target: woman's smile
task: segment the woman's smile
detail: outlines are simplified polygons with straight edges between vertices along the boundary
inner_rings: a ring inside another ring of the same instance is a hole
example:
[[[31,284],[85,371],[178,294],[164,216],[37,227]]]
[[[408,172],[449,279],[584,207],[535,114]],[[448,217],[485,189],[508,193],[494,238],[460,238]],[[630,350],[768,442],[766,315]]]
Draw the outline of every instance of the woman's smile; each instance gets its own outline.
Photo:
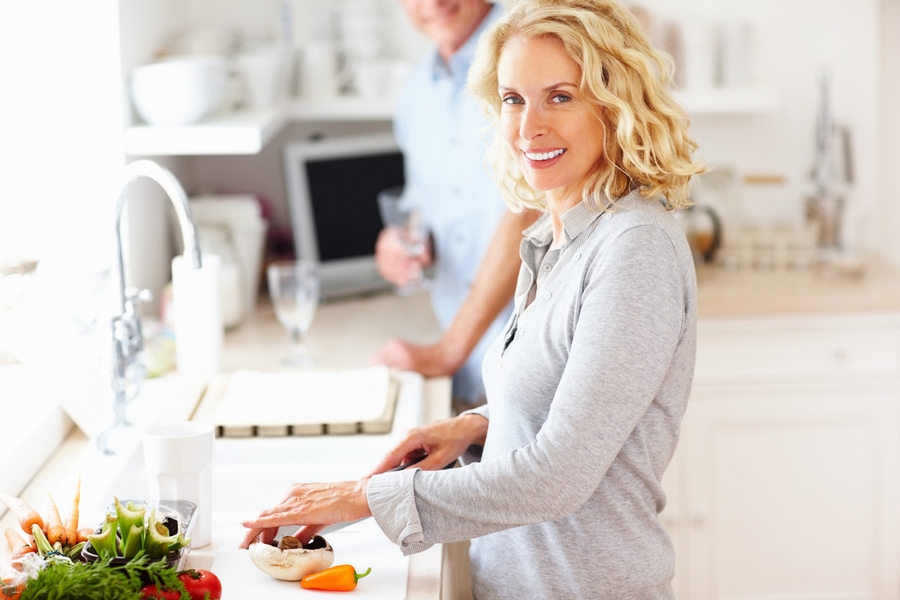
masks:
[[[523,152],[525,156],[532,164],[533,168],[546,168],[556,163],[558,158],[566,151],[563,147],[559,149],[549,150],[524,150]]]

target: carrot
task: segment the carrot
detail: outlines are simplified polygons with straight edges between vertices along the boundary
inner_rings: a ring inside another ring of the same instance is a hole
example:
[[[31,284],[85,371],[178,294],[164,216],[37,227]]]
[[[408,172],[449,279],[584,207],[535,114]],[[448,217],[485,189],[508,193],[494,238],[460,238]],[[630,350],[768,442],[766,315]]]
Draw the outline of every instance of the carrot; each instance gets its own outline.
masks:
[[[11,552],[9,559],[11,564],[15,569],[18,561],[23,557],[29,554],[36,552],[36,549],[27,542],[14,528],[10,527],[5,530],[6,539]]]
[[[30,535],[33,524],[37,524],[40,528],[44,529],[44,521],[38,512],[21,499],[4,494],[0,494],[0,498],[9,508],[18,520],[20,528],[26,533]]]
[[[93,535],[95,532],[94,528],[85,527],[77,529],[77,538],[76,543],[79,543],[88,541],[89,536]]]
[[[50,544],[53,545],[57,542],[65,542],[66,532],[57,507],[50,494],[47,494],[48,506],[48,526],[47,537]]]
[[[72,511],[69,517],[65,523],[65,538],[64,545],[73,546],[77,544],[77,535],[79,516],[80,490],[80,478],[79,476],[76,488],[75,495],[73,499]]]
[[[30,544],[19,535],[12,526],[5,529],[5,535],[8,546],[11,552],[14,553],[24,546],[30,547]]]

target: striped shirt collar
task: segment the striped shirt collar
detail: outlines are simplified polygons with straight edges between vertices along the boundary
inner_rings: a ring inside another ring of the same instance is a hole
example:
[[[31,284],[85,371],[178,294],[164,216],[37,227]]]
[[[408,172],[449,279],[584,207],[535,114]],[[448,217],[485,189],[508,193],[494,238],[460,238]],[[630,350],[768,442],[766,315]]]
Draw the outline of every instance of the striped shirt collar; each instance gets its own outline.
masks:
[[[598,210],[594,202],[583,200],[564,213],[560,218],[562,222],[567,244],[577,237],[584,231],[598,218],[606,211],[602,209]],[[536,246],[548,245],[552,242],[553,232],[551,217],[549,213],[544,213],[535,223],[523,232],[524,237]]]

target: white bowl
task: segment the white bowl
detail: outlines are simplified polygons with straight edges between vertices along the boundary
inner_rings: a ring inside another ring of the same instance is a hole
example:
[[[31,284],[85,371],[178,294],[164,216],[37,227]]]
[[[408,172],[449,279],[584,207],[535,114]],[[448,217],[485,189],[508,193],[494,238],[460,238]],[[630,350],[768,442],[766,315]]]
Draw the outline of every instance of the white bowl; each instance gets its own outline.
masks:
[[[179,126],[193,124],[214,113],[221,107],[225,96],[228,73],[228,63],[224,58],[211,56],[181,56],[137,67],[131,72],[131,95],[137,112],[148,124],[160,126]]]

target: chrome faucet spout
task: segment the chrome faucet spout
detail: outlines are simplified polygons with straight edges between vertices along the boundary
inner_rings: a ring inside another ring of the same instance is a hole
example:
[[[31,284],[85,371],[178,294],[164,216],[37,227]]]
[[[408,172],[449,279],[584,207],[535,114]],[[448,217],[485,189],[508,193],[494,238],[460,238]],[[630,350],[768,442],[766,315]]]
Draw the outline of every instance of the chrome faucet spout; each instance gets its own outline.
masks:
[[[121,219],[130,189],[136,180],[145,177],[156,181],[162,188],[173,205],[178,219],[184,246],[184,255],[194,269],[201,269],[201,255],[195,227],[187,196],[182,186],[170,171],[150,160],[138,160],[127,165],[115,209],[115,234],[117,258],[116,264],[119,288],[119,314],[111,319],[111,335],[112,339],[111,356],[110,383],[114,396],[114,420],[97,438],[98,449],[106,454],[114,454],[108,443],[109,434],[119,425],[128,425],[124,408],[137,395],[145,370],[138,360],[139,354],[143,349],[143,335],[136,305],[141,301],[147,301],[152,297],[147,290],[139,291],[125,288],[124,260],[121,237]]]
[[[182,186],[169,170],[150,160],[139,160],[126,165],[124,173],[124,179],[115,209],[115,230],[120,296],[120,311],[124,314],[126,310],[126,300],[124,280],[124,263],[121,239],[121,219],[130,189],[134,182],[142,177],[147,177],[157,182],[165,191],[175,210],[182,236],[185,257],[195,269],[201,268],[201,255],[195,227],[187,196]]]

